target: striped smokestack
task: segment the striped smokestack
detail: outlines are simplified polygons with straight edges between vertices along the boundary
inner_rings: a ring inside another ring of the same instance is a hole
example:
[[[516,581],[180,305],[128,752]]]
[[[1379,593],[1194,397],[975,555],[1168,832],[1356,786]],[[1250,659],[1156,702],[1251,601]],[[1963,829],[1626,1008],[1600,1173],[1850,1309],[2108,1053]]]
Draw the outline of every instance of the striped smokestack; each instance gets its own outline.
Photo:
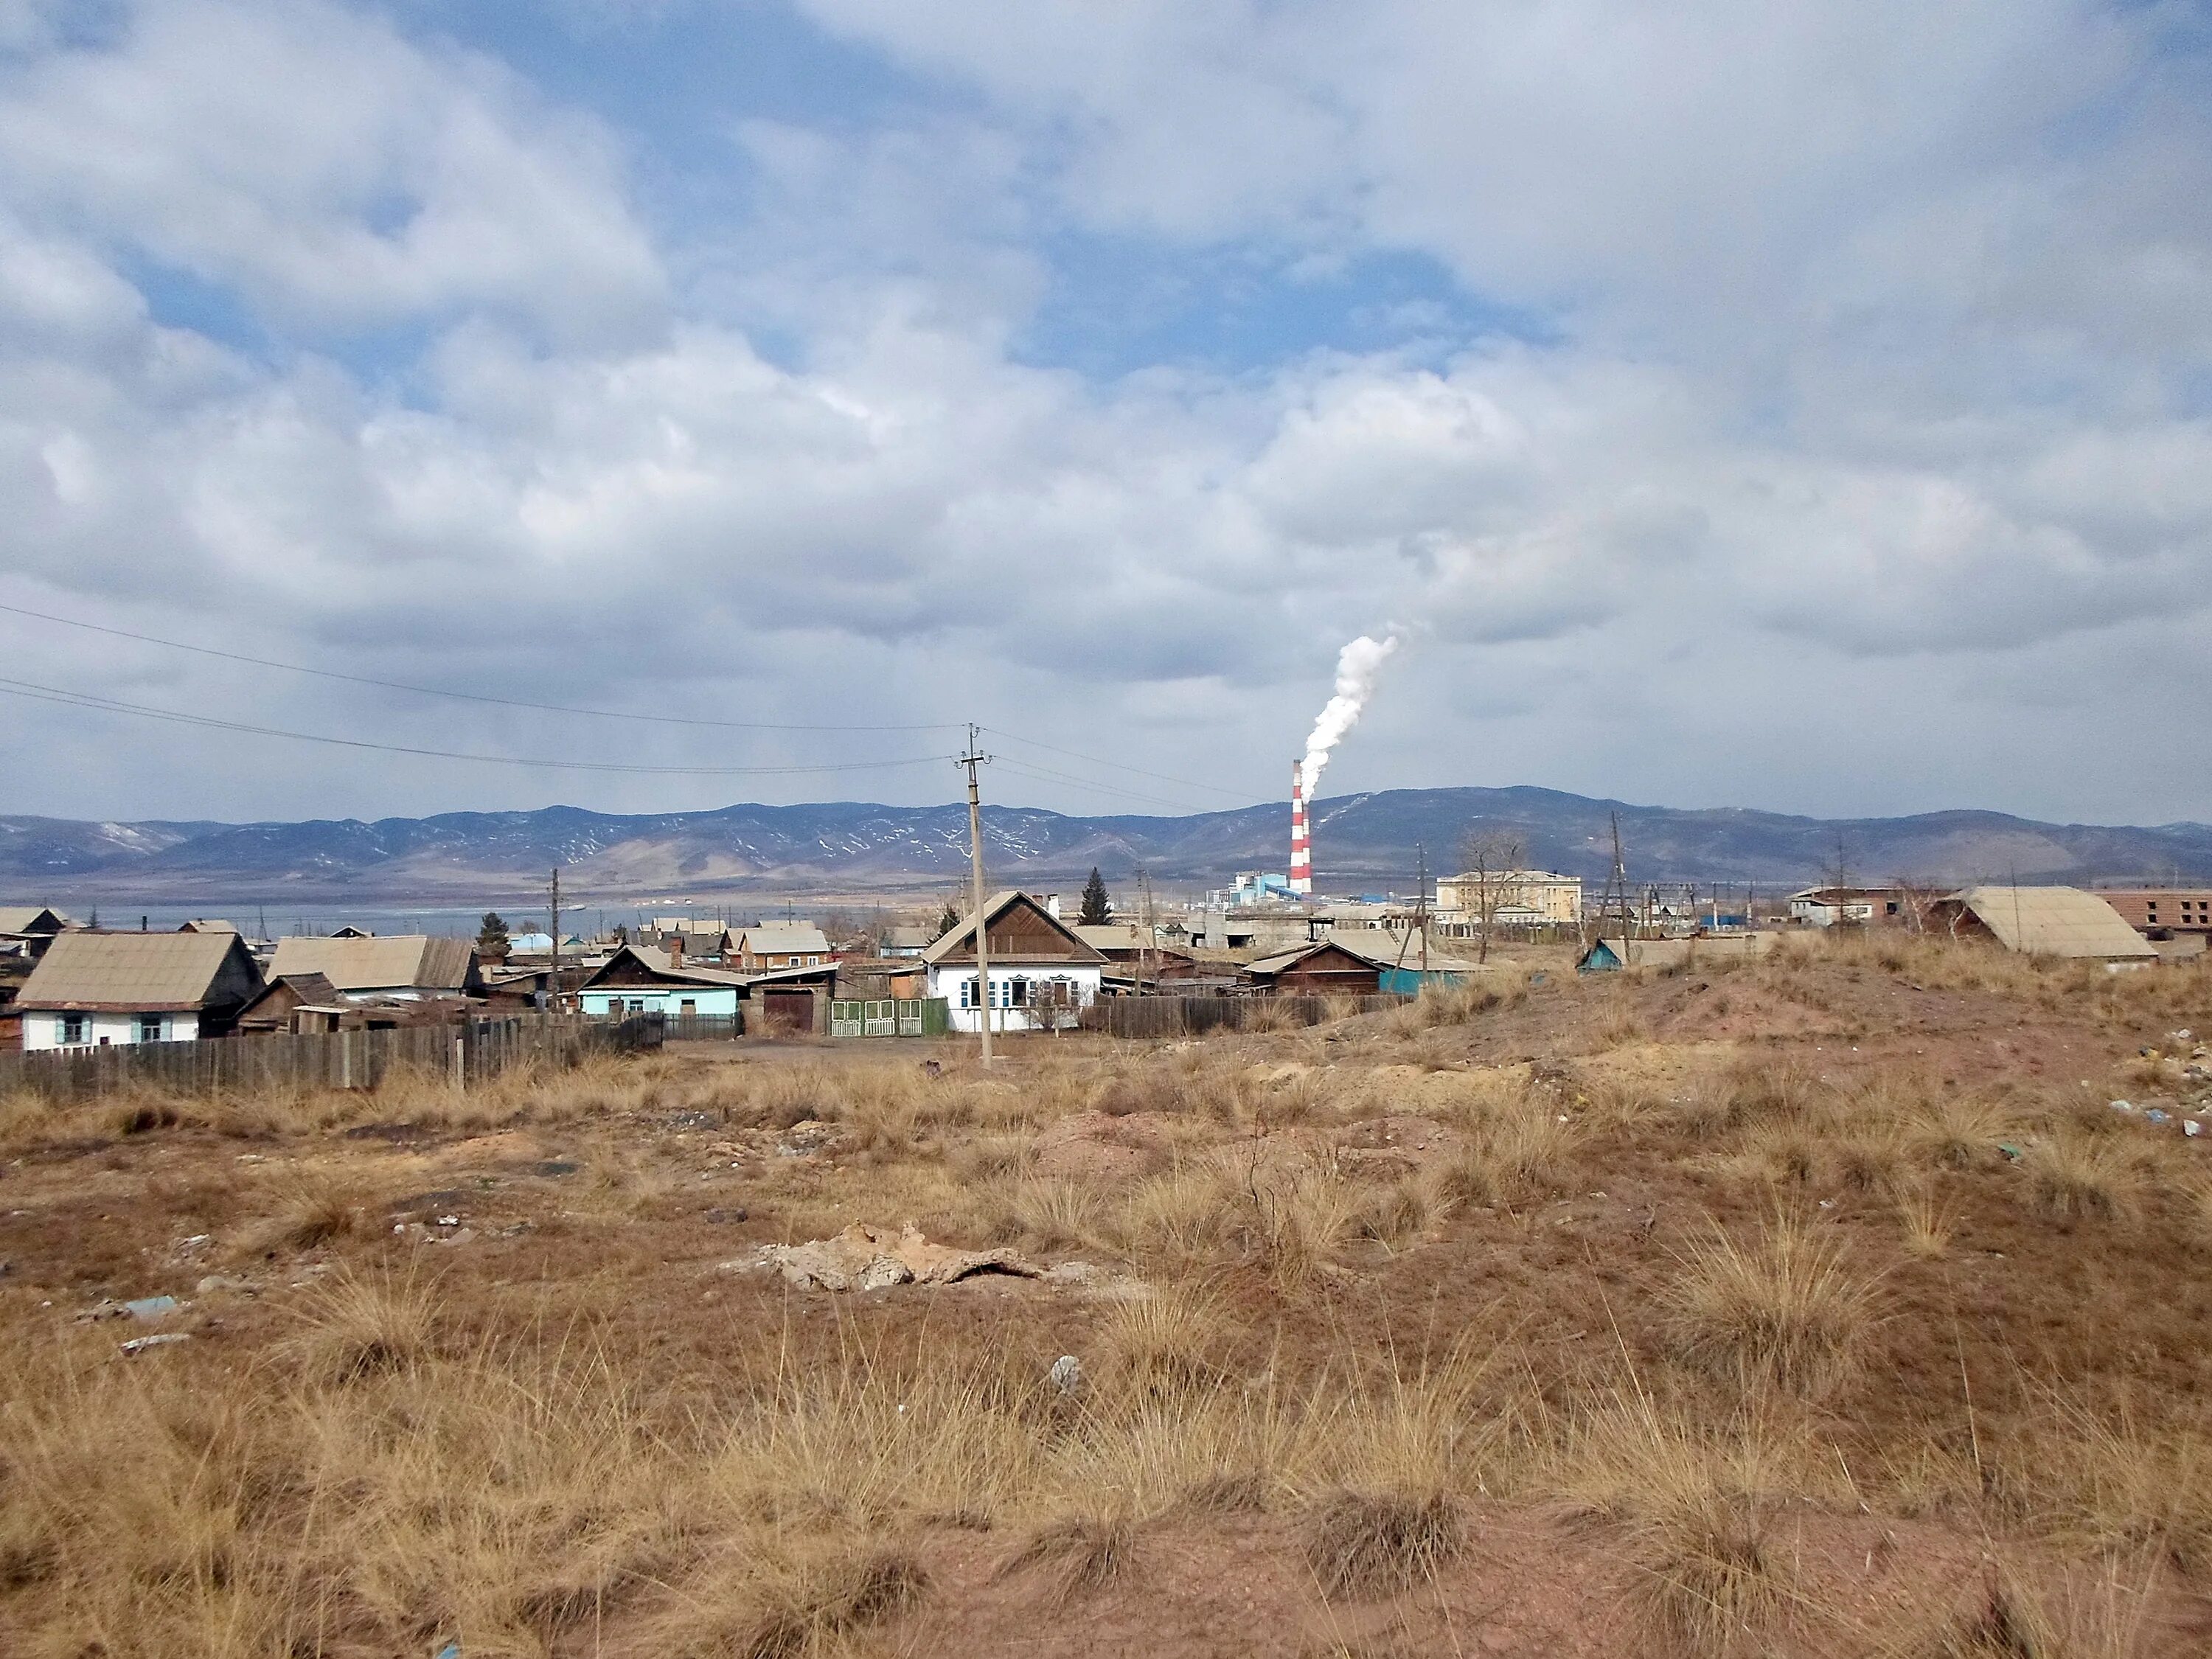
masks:
[[[1293,896],[1310,896],[1313,890],[1310,848],[1302,762],[1294,762],[1291,798],[1291,822],[1289,885]]]

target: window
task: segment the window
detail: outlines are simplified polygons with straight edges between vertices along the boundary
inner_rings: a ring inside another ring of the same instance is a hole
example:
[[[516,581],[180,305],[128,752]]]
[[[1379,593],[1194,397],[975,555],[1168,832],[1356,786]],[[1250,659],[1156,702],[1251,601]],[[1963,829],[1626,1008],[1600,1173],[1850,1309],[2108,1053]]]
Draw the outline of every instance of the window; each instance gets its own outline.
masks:
[[[972,976],[960,981],[958,1006],[963,1009],[973,1009],[975,1006],[975,981]]]
[[[156,1042],[165,1040],[167,1021],[160,1013],[141,1013],[137,1019],[137,1040],[141,1042]]]
[[[56,1037],[58,1043],[64,1045],[82,1044],[88,1041],[88,1018],[82,1014],[64,1014],[58,1017],[56,1023]]]
[[[679,1012],[682,1018],[696,1018],[697,1013],[697,1004],[695,999],[683,999],[679,1005]]]
[[[1017,1008],[1024,1008],[1030,1006],[1030,981],[1022,977],[1015,977],[1007,981],[1006,988],[1006,1006]]]
[[[641,999],[632,999],[628,1001],[628,1012],[634,1014],[642,1014],[645,1011],[645,1001]]]

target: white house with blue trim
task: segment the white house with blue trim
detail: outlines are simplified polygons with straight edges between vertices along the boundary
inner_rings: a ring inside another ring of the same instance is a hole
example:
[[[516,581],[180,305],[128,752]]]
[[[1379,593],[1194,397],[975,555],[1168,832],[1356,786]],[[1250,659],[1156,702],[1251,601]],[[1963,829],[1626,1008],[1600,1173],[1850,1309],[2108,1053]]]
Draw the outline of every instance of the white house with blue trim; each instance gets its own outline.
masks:
[[[1097,999],[1108,959],[1050,913],[1043,903],[1016,890],[994,895],[986,904],[988,1000],[994,1032],[1051,1029],[1072,1024],[1078,1012]],[[984,1006],[978,993],[974,918],[970,916],[935,941],[923,954],[929,995],[945,999],[951,1029],[969,1032],[981,1031]]]

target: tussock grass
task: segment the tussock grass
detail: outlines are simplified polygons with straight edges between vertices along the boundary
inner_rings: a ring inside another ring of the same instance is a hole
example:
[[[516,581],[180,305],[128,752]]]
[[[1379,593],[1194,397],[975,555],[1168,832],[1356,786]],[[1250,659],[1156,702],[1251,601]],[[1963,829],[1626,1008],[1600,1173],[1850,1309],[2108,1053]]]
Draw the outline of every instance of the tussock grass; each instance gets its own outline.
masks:
[[[1038,1529],[1002,1567],[1001,1577],[1041,1569],[1051,1577],[1055,1601],[1065,1603],[1117,1582],[1131,1570],[1136,1553],[1136,1530],[1126,1514],[1109,1512],[1067,1515]]]
[[[1770,1491],[1771,1452],[1755,1427],[1730,1438],[1705,1431],[1633,1390],[1586,1413],[1572,1425],[1559,1480],[1574,1512],[1608,1525],[1622,1554],[1639,1574],[1634,1599],[1648,1627],[1658,1640],[1701,1656],[1764,1651],[1767,1639],[1801,1595],[1793,1553],[1776,1534]]]
[[[1948,1254],[1956,1220],[1955,1206],[1947,1204],[1929,1184],[1922,1183],[1899,1191],[1895,1200],[1903,1246],[1908,1255],[1923,1261],[1938,1260]]]
[[[437,1323],[437,1298],[434,1284],[411,1273],[344,1271],[311,1292],[300,1310],[299,1328],[287,1345],[301,1376],[325,1386],[343,1386],[419,1365],[433,1352]]]
[[[2088,1133],[2069,1126],[2060,1128],[2028,1146],[2021,1161],[2031,1202],[2038,1213],[2054,1222],[2127,1221],[2139,1214],[2146,1183],[2135,1152],[2117,1136]]]
[[[1364,1598],[1412,1590],[1433,1577],[1462,1547],[1465,1530],[1460,1506],[1448,1495],[1418,1497],[1340,1490],[1322,1499],[1310,1519],[1303,1545],[1306,1559],[1324,1595],[1334,1599]]]
[[[1710,1238],[1685,1253],[1681,1273],[1664,1295],[1673,1350],[1686,1363],[1747,1389],[1770,1387],[1811,1398],[1827,1394],[1857,1373],[1862,1340],[1878,1316],[1874,1289],[1848,1269],[1843,1239],[1835,1231],[1779,1216],[1756,1238],[1743,1241],[1715,1227]]]

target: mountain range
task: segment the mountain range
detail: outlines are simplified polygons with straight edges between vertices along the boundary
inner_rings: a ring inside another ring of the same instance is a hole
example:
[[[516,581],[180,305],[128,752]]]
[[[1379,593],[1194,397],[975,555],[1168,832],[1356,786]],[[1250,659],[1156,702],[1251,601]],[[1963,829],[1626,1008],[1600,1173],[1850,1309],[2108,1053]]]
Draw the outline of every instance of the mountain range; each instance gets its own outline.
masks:
[[[965,807],[831,803],[619,816],[569,807],[403,818],[241,823],[179,821],[104,823],[0,815],[0,896],[27,903],[55,896],[194,900],[400,898],[471,902],[536,892],[555,864],[578,896],[914,893],[941,890],[963,881],[968,866]],[[1856,879],[1961,883],[1975,878],[2049,882],[2212,880],[2212,825],[2191,822],[2147,827],[2051,824],[1986,811],[1951,811],[1901,817],[1830,820],[1745,810],[1647,807],[1531,787],[1385,791],[1328,799],[1312,809],[1317,884],[1326,893],[1411,890],[1419,856],[1433,875],[1449,872],[1470,830],[1506,833],[1522,843],[1525,862],[1602,881],[1609,872],[1616,813],[1631,880],[1802,885],[1841,866]],[[986,859],[994,882],[1074,884],[1095,866],[1120,880],[1141,866],[1169,889],[1223,885],[1239,870],[1285,867],[1288,808],[1272,804],[1183,817],[1080,817],[1010,806],[985,810]]]

